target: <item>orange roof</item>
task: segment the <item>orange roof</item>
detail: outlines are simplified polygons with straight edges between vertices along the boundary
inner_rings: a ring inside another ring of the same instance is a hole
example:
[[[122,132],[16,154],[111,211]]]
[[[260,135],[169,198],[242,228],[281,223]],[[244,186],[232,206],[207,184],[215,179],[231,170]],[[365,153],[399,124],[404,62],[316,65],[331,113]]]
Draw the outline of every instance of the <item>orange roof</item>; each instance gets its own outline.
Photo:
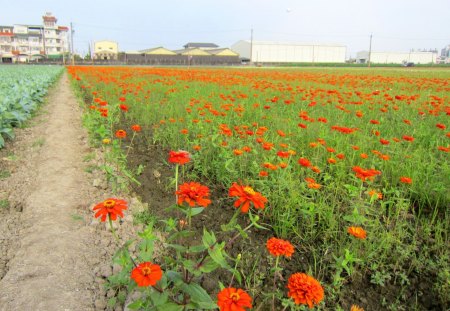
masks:
[[[14,33],[2,32],[0,32],[0,36],[14,36]]]

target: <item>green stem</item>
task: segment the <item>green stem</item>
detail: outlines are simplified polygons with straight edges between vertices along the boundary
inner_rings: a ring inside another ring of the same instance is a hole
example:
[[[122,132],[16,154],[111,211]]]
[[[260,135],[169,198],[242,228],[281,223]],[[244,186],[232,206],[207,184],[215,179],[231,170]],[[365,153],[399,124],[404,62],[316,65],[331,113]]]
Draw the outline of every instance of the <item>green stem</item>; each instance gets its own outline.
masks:
[[[112,220],[109,214],[108,213],[108,218],[110,227],[113,235],[117,242],[121,242],[120,241],[113,226],[112,221]]]
[[[132,148],[133,141],[136,134],[137,133],[133,131],[133,135],[131,140],[130,142],[130,146],[129,144],[128,149],[125,157],[127,158],[131,148]]]
[[[272,304],[272,310],[274,311],[275,309],[275,300],[276,284],[276,280],[278,271],[278,267],[279,261],[280,256],[276,256],[275,268],[274,270],[273,287]]]
[[[176,189],[174,190],[178,191],[178,186],[179,170],[179,164],[176,164],[175,171],[175,177]],[[178,196],[176,193],[176,204],[178,204]]]

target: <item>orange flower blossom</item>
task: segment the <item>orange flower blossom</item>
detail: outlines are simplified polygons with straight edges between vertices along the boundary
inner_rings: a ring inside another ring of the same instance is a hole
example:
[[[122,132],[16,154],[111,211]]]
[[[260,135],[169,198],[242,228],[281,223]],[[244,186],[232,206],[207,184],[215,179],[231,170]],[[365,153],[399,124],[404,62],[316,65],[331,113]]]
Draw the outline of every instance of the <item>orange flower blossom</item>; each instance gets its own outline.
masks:
[[[288,282],[287,288],[289,289],[288,296],[294,300],[297,305],[303,304],[307,304],[309,308],[313,308],[314,304],[318,304],[324,299],[324,291],[320,283],[314,278],[304,273],[295,273],[289,277]]]
[[[124,216],[122,211],[127,209],[127,202],[120,199],[110,198],[108,199],[95,205],[93,209],[95,211],[97,211],[95,215],[94,214],[95,218],[101,217],[101,222],[105,222],[107,216],[111,218],[112,221],[116,220],[118,216],[123,218]]]
[[[137,284],[140,287],[154,286],[162,277],[162,271],[159,265],[149,262],[145,262],[140,264],[131,271],[131,277]]]
[[[280,256],[284,256],[290,258],[294,252],[294,248],[292,244],[288,241],[284,240],[273,237],[268,240],[267,241],[266,246],[270,254],[276,257]]]
[[[252,298],[243,290],[230,287],[229,288],[225,288],[218,293],[218,300],[217,304],[221,311],[245,311],[247,308],[250,309],[252,308]]]
[[[229,196],[234,197],[238,197],[234,204],[235,208],[240,207],[243,213],[247,213],[250,207],[250,203],[253,203],[254,207],[258,209],[264,209],[264,205],[267,201],[267,198],[263,196],[258,192],[254,191],[252,187],[248,186],[243,186],[236,183],[233,183],[229,190]]]
[[[189,152],[181,150],[177,151],[170,151],[169,154],[169,160],[168,158],[169,163],[173,163],[183,165],[189,162],[190,162],[190,156]]]
[[[184,201],[192,207],[197,206],[207,207],[212,201],[208,199],[209,195],[209,188],[196,182],[192,182],[188,183],[185,183],[179,186],[179,190],[175,192],[178,196],[177,204],[181,206]]]
[[[349,234],[359,239],[366,239],[366,235],[367,235],[365,230],[361,227],[356,227],[352,226],[348,228],[347,231]]]

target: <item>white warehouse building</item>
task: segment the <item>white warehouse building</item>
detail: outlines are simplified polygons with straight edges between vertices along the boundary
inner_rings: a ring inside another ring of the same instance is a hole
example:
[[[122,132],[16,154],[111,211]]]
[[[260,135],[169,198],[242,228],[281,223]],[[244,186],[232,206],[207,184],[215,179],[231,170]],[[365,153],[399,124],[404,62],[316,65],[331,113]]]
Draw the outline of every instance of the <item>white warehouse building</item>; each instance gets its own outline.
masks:
[[[231,49],[239,54],[241,58],[250,60],[250,61],[258,63],[284,63],[288,62],[299,63],[303,62],[316,63],[325,62],[340,63],[344,63],[346,58],[346,46],[334,44],[316,44],[261,41],[257,41],[241,40],[232,45]]]
[[[370,63],[389,64],[400,64],[404,63],[425,64],[436,63],[437,57],[437,53],[433,52],[370,52]],[[358,63],[367,63],[369,59],[369,51],[362,51],[357,53],[356,59]]]

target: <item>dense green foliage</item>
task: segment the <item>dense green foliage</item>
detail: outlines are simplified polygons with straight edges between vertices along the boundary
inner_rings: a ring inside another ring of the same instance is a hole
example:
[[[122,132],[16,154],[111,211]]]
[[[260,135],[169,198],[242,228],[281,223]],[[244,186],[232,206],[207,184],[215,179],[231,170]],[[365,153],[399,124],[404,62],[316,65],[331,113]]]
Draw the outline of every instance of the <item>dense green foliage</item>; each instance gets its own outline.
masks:
[[[13,139],[14,135],[13,128],[21,126],[31,115],[43,101],[48,89],[56,80],[62,72],[62,67],[32,66],[2,66],[0,72],[0,149],[5,145],[5,138]]]

